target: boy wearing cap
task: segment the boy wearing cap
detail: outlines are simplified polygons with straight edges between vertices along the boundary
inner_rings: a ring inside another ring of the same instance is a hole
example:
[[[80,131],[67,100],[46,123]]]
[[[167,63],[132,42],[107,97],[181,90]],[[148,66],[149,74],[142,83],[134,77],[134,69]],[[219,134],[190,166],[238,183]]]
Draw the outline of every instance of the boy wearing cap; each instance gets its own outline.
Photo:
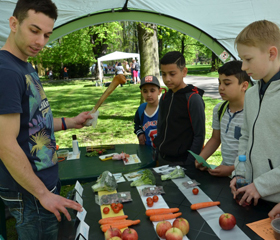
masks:
[[[135,126],[134,127],[134,133],[137,135],[140,145],[145,145],[154,146],[153,141],[157,133],[158,106],[159,101],[158,98],[161,92],[160,88],[160,84],[157,78],[154,76],[149,75],[142,78],[140,85],[141,93],[146,102],[141,104],[137,110],[134,119]]]

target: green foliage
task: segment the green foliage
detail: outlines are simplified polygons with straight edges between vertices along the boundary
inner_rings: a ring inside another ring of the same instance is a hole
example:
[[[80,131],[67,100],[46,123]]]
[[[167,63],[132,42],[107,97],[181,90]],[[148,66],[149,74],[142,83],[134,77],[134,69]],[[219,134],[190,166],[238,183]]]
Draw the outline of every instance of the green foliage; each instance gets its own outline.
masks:
[[[95,51],[95,59],[102,55],[115,51],[120,49],[121,45],[121,37],[120,32],[122,31],[122,27],[120,23],[118,22],[112,22],[108,23],[104,23],[99,25],[89,27],[88,30],[89,30],[88,35],[92,38],[90,39],[91,45],[91,47],[93,47]],[[111,51],[107,52],[107,49]],[[105,48],[104,50],[104,46],[106,46]]]
[[[209,59],[211,56],[212,52],[204,45],[195,39],[189,36],[170,28],[162,26],[158,26],[158,38],[161,45],[162,43],[162,47],[159,52],[159,58],[162,58],[167,52],[172,51],[178,51],[182,52],[186,60],[187,64],[191,64],[194,60],[195,59],[197,54],[198,54],[198,58],[202,59]]]

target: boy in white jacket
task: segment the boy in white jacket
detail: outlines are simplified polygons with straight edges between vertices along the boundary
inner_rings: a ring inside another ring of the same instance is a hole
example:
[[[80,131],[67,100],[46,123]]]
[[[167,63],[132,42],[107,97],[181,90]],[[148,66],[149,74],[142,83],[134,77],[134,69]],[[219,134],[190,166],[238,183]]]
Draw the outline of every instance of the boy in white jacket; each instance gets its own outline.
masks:
[[[280,132],[280,70],[279,52],[280,46],[280,31],[277,25],[267,20],[257,21],[252,23],[242,30],[235,40],[235,44],[240,57],[243,61],[242,68],[250,76],[259,82],[246,92],[244,106],[244,119],[241,133],[242,135],[239,141],[239,155],[246,155],[247,159],[247,169],[252,177],[252,183],[236,190],[236,177],[232,179],[230,185],[234,198],[240,193],[245,193],[239,203],[241,206],[246,200],[248,203],[253,200],[255,206],[258,202],[258,198],[273,202],[280,202],[280,189],[279,185],[280,173],[280,150],[279,146]],[[236,158],[235,167],[238,162],[238,158]]]

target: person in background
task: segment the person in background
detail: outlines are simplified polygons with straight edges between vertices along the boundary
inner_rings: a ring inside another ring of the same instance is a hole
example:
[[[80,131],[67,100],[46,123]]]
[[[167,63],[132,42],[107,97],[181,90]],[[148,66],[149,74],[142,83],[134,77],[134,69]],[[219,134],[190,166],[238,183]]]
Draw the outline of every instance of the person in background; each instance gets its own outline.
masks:
[[[278,145],[280,137],[279,118],[280,120],[280,93],[280,62],[279,58],[280,42],[280,28],[274,23],[266,20],[262,20],[251,23],[240,32],[235,40],[235,45],[242,62],[242,70],[246,71],[246,73],[258,82],[246,92],[244,104],[244,119],[239,142],[239,148],[238,155],[246,155],[246,169],[252,177],[251,183],[243,187],[236,189],[236,181],[235,172],[233,172],[233,176],[230,186],[234,199],[238,194],[244,194],[239,203],[241,206],[245,201],[248,203],[253,202],[255,206],[260,198],[267,201],[276,203],[280,203],[280,190],[279,186],[280,172],[280,149]],[[235,167],[238,162],[238,158],[235,159]]]
[[[126,76],[131,83],[132,81],[132,76],[130,72],[131,72],[131,69],[129,64],[128,61],[124,61],[123,64],[123,65],[126,75],[129,75],[127,76]]]
[[[126,72],[130,72],[131,70],[130,69],[130,65],[129,67],[128,61],[124,61],[123,63],[124,69]]]
[[[116,65],[115,70],[116,68],[116,75],[121,74],[125,73],[124,72],[124,69],[121,63],[122,62],[118,62]]]
[[[241,134],[241,127],[243,123],[243,108],[245,93],[250,83],[252,85],[250,78],[245,71],[241,69],[242,65],[242,61],[231,61],[226,63],[218,69],[219,77],[219,92],[224,102],[221,102],[216,105],[213,110],[213,114],[212,129],[213,127],[212,135],[202,150],[200,156],[207,160],[217,149],[221,143],[222,163],[214,169],[208,169],[207,167],[203,167],[202,164],[195,160],[196,169],[204,170],[208,170],[209,173],[214,176],[230,176],[234,168],[234,163],[235,159],[238,155],[238,145]]]
[[[54,118],[47,98],[37,73],[28,61],[28,57],[35,57],[48,41],[53,31],[54,23],[57,18],[57,8],[51,0],[18,0],[12,16],[9,19],[10,33],[6,42],[0,51],[0,97],[0,195],[5,205],[9,207],[10,213],[16,220],[16,228],[19,239],[37,240],[42,239],[57,239],[58,229],[58,223],[62,218],[60,213],[64,214],[70,222],[71,218],[67,208],[82,212],[82,206],[76,202],[59,196],[60,184],[58,173],[58,160],[56,152],[56,144],[54,131],[64,130],[72,128],[81,129],[86,120],[93,118],[86,111],[73,118]]]
[[[134,133],[137,135],[140,145],[147,145],[155,147],[153,141],[157,134],[157,129],[158,109],[159,96],[161,92],[160,88],[160,84],[157,78],[154,76],[149,75],[141,79],[140,87],[142,95],[146,102],[141,104],[137,110],[135,114],[134,121]]]
[[[49,72],[48,76],[50,80],[53,80],[53,73],[51,68],[49,71]]]
[[[132,61],[132,67],[131,69],[133,78],[134,84],[141,82],[140,81],[138,74],[138,72],[140,69],[139,63],[134,59]]]
[[[120,74],[124,74],[125,71],[121,63],[122,62],[118,62],[115,67],[116,75]],[[121,85],[122,88],[123,86],[123,84],[119,84]]]
[[[63,72],[64,70],[63,74],[64,80],[68,80],[69,79],[68,75],[68,71],[67,73],[68,70],[67,67],[64,67]]]
[[[204,143],[205,133],[205,121],[204,102],[201,95],[202,95],[204,91],[184,82],[184,78],[187,74],[187,70],[184,57],[179,51],[172,51],[164,55],[160,62],[160,66],[162,74],[162,78],[165,84],[169,89],[167,93],[161,96],[159,103],[159,109],[157,129],[157,136],[154,141],[157,151],[157,157],[159,166],[168,164],[179,165],[187,165],[195,168],[194,162],[195,160],[188,150],[198,154],[201,152]]]

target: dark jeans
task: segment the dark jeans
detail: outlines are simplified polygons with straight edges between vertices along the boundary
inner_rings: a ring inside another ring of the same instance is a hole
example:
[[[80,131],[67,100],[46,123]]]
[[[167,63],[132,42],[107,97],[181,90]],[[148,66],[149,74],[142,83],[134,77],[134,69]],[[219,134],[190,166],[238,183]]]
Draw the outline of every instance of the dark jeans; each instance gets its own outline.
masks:
[[[8,206],[11,214],[16,220],[16,229],[18,234],[19,240],[53,240],[57,239],[58,231],[58,222],[54,214],[50,212],[43,208],[38,200],[32,195],[28,193],[24,194],[18,192],[10,191],[9,189],[0,187],[0,196],[6,206]],[[52,192],[59,195],[60,186],[57,186]]]

